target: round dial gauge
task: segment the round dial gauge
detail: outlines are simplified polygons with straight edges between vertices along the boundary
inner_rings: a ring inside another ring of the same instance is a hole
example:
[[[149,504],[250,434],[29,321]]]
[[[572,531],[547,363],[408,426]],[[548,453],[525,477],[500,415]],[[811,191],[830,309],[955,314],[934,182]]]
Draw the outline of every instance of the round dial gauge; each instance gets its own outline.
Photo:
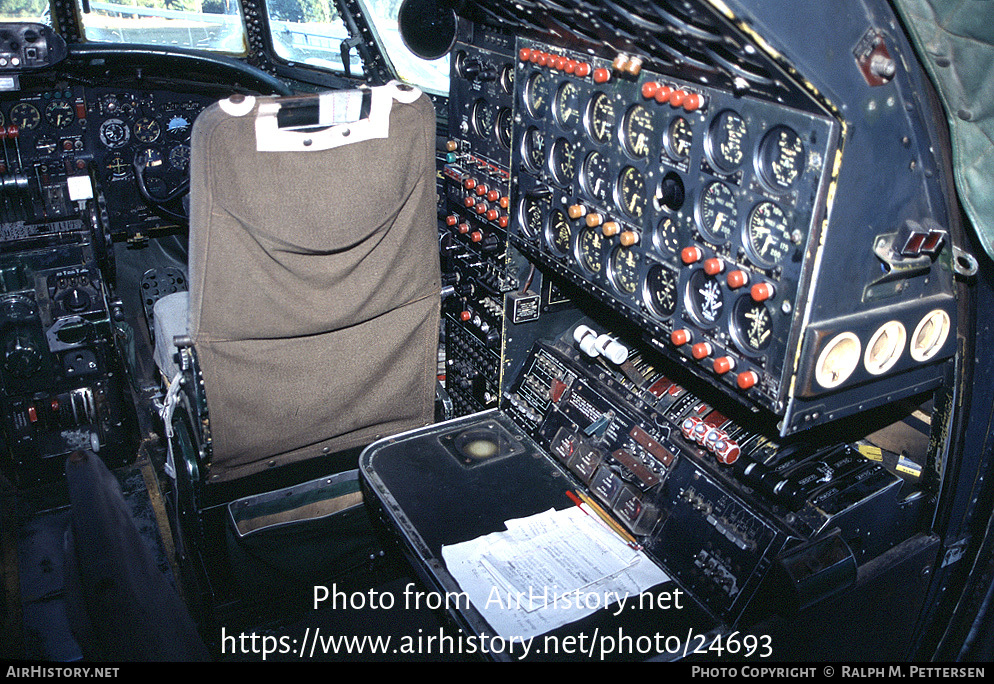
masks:
[[[825,389],[831,389],[839,386],[847,380],[859,364],[861,355],[861,345],[859,340],[853,333],[845,332],[839,334],[830,340],[818,357],[815,367],[815,381]]]
[[[123,177],[130,171],[131,167],[120,153],[116,153],[109,155],[105,161],[105,166],[112,177],[117,178]]]
[[[592,198],[601,202],[606,202],[611,189],[610,170],[607,159],[597,151],[591,151],[585,159],[582,168],[582,183],[585,189]]]
[[[708,275],[702,270],[697,270],[690,277],[687,288],[687,300],[688,308],[696,321],[703,327],[712,327],[717,324],[723,311],[724,299],[720,284],[715,278]]]
[[[161,152],[154,148],[145,148],[136,155],[136,161],[147,169],[152,168],[157,168],[162,166],[165,160]]]
[[[655,244],[658,249],[665,254],[677,254],[680,250],[680,241],[677,224],[672,217],[666,216],[661,219],[654,233]]]
[[[678,282],[676,273],[670,269],[656,263],[648,269],[644,286],[644,297],[651,310],[660,316],[665,318],[673,315],[676,309],[678,296]]]
[[[635,294],[638,286],[639,253],[629,247],[617,246],[612,253],[610,260],[610,273],[611,281],[620,292],[630,295]]]
[[[501,67],[499,74],[499,82],[504,92],[509,94],[513,93],[514,85],[514,70],[513,66],[509,64],[506,64]]]
[[[753,301],[752,297],[744,296],[735,303],[733,314],[733,335],[746,354],[758,354],[764,351],[769,345],[772,339],[773,318],[770,309],[765,303]]]
[[[553,176],[557,182],[564,185],[569,184],[574,178],[576,171],[576,151],[573,145],[569,141],[564,138],[559,138],[554,142],[550,152],[550,165]]]
[[[670,123],[665,133],[663,142],[665,150],[669,157],[678,161],[686,159],[689,155],[693,141],[693,130],[687,120],[682,117],[675,117]]]
[[[749,137],[746,123],[740,115],[730,110],[725,110],[714,119],[709,129],[706,144],[708,155],[712,164],[722,172],[731,172],[738,168],[744,160],[749,146]]]
[[[569,251],[572,233],[572,226],[567,216],[563,211],[556,209],[551,213],[547,228],[547,240],[550,246],[555,253],[560,256],[565,256]]]
[[[496,130],[498,140],[505,149],[510,149],[512,138],[512,113],[510,109],[506,108],[500,108],[497,113]]]
[[[527,79],[524,90],[524,95],[525,105],[529,113],[535,118],[539,118],[543,117],[548,108],[549,102],[551,85],[549,79],[543,72],[535,71]]]
[[[607,142],[612,137],[616,122],[616,111],[613,103],[607,94],[599,92],[593,96],[588,104],[586,122],[588,132],[594,141],[600,143]]]
[[[647,157],[649,153],[649,146],[654,134],[654,126],[651,112],[642,105],[636,104],[627,111],[622,122],[622,139],[626,150],[635,158],[640,159]]]
[[[190,156],[190,147],[186,145],[177,145],[170,150],[169,159],[171,166],[179,170],[184,170],[189,166]]]
[[[494,107],[484,99],[479,99],[474,103],[471,113],[471,119],[474,131],[481,137],[488,137],[493,133],[496,119],[496,113]]]
[[[761,142],[759,152],[759,162],[760,174],[768,186],[775,190],[786,191],[792,187],[803,171],[805,158],[803,141],[795,131],[785,126],[778,126],[769,131]]]
[[[134,123],[134,129],[135,137],[140,141],[144,143],[151,143],[158,139],[161,133],[161,127],[157,121],[147,117],[143,117]]]
[[[737,221],[737,208],[734,196],[731,189],[726,185],[720,182],[713,182],[703,189],[698,207],[698,218],[700,227],[705,236],[717,242],[723,242],[728,240]]]
[[[746,226],[747,238],[746,243],[751,257],[760,265],[770,267],[782,261],[788,254],[791,248],[788,222],[785,212],[777,205],[771,202],[765,201],[754,207],[749,216]]]
[[[890,370],[897,362],[903,352],[907,339],[907,331],[903,324],[897,321],[889,321],[877,329],[868,342],[864,357],[864,366],[872,375],[880,375]]]
[[[586,229],[581,232],[577,241],[577,258],[581,265],[591,273],[600,273],[603,267],[602,262],[602,254],[604,247],[604,239],[601,231],[593,229]]]
[[[525,163],[532,171],[539,171],[543,166],[545,159],[545,140],[544,133],[539,129],[535,127],[530,127],[525,132],[522,143],[522,152]]]
[[[909,350],[913,359],[920,362],[927,361],[934,357],[941,349],[945,343],[951,328],[951,318],[944,310],[937,309],[932,311],[919,322],[912,336]]]
[[[32,104],[23,102],[14,105],[10,111],[10,119],[12,124],[23,130],[31,130],[37,127],[40,123],[41,119],[41,115],[38,109]]]
[[[166,132],[172,139],[183,139],[189,136],[191,128],[191,122],[186,116],[180,115],[173,115],[168,121],[166,125]]]
[[[111,149],[119,148],[127,144],[130,138],[130,131],[127,125],[121,119],[107,119],[101,125],[99,131],[99,137],[102,143],[107,147]]]
[[[71,124],[75,117],[72,105],[68,101],[58,100],[49,103],[45,109],[45,118],[53,127],[60,128],[64,128]]]
[[[634,218],[641,218],[644,212],[647,198],[645,180],[643,174],[632,166],[624,168],[619,176],[617,184],[617,199],[624,212]]]
[[[527,195],[521,199],[519,216],[521,231],[526,237],[531,238],[538,236],[541,232],[544,220],[545,214],[544,208],[541,201],[533,196]]]
[[[576,86],[571,82],[567,81],[562,84],[557,91],[553,107],[553,113],[556,120],[564,129],[571,130],[577,125],[580,119],[579,92]]]

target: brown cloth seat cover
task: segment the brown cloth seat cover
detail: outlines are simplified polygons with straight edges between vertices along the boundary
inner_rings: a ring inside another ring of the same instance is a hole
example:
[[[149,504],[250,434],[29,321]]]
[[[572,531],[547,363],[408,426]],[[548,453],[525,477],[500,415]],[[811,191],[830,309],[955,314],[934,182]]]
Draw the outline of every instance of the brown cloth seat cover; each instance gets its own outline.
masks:
[[[287,104],[275,98],[247,98],[216,103],[197,117],[192,136],[189,325],[203,374],[213,451],[208,479],[218,481],[360,445],[383,436],[430,423],[433,419],[440,299],[434,157],[435,115],[429,98],[410,86],[392,83],[382,87],[322,95],[321,118],[335,124],[318,130],[279,129],[275,112]],[[363,96],[370,113],[351,119]]]

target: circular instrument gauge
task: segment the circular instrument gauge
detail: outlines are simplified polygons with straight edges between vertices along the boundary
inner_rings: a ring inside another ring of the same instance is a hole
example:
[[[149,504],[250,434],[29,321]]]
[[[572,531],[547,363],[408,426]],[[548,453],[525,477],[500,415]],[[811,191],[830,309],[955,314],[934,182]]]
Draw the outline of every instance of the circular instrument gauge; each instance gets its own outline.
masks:
[[[38,109],[32,104],[23,102],[14,105],[10,111],[10,122],[22,130],[31,130],[37,127],[40,123],[41,119],[41,115]]]
[[[536,196],[526,195],[521,201],[519,211],[519,219],[522,233],[529,238],[534,238],[540,235],[545,217],[545,210],[541,201]]]
[[[105,167],[113,178],[121,178],[128,174],[131,168],[129,164],[120,153],[115,153],[108,156],[105,162]]]
[[[909,350],[912,357],[915,361],[923,362],[932,359],[941,349],[945,343],[951,328],[951,318],[944,310],[936,309],[927,314],[918,324],[912,336]]]
[[[496,113],[494,108],[490,103],[483,99],[478,99],[474,104],[471,111],[471,120],[473,128],[476,134],[485,138],[490,136],[495,131]]]
[[[524,89],[524,98],[527,111],[535,118],[542,118],[548,108],[549,102],[551,85],[549,79],[543,72],[535,71],[529,76]]]
[[[168,121],[166,125],[166,132],[172,139],[183,139],[189,136],[191,128],[191,121],[186,117],[182,115],[173,115]]]
[[[612,183],[610,177],[610,169],[607,159],[598,152],[593,151],[588,154],[583,163],[581,181],[584,188],[591,197],[603,203],[607,201]]]
[[[613,134],[616,123],[616,115],[615,106],[607,94],[598,91],[591,99],[588,105],[586,115],[586,125],[588,133],[595,142],[604,143],[610,140]]]
[[[764,201],[754,207],[748,218],[746,226],[747,237],[745,241],[751,258],[759,265],[771,267],[782,261],[788,254],[791,248],[788,222],[785,212],[777,205],[771,202]]]
[[[717,324],[723,312],[724,298],[721,286],[717,280],[702,270],[696,270],[690,277],[687,288],[687,302],[688,308],[695,321],[703,327],[712,327]]]
[[[140,141],[144,143],[151,143],[158,139],[161,133],[161,127],[157,121],[147,117],[143,117],[134,123],[134,129],[135,137]]]
[[[678,254],[680,250],[680,241],[677,224],[671,217],[665,216],[658,224],[654,232],[654,238],[656,246],[659,250],[665,254]]]
[[[716,242],[724,242],[728,240],[737,221],[737,208],[734,196],[731,189],[727,185],[716,181],[706,186],[702,193],[698,207],[698,220],[702,233],[708,238]]]
[[[837,387],[847,380],[859,364],[861,355],[861,345],[859,340],[852,332],[845,332],[837,335],[830,340],[818,357],[815,367],[815,380],[822,388],[829,389]]]
[[[778,126],[769,131],[762,140],[759,151],[759,167],[761,177],[770,188],[776,191],[787,191],[792,187],[803,171],[805,160],[803,141],[795,131],[785,126]]]
[[[119,148],[127,144],[130,139],[130,131],[127,125],[120,119],[107,119],[101,125],[99,131],[99,137],[101,142],[110,149],[114,149]]]
[[[897,362],[903,352],[907,339],[906,329],[902,323],[892,320],[879,327],[871,337],[867,345],[864,357],[864,367],[873,375],[881,375],[890,370]]]
[[[46,107],[44,112],[46,120],[54,127],[59,128],[63,128],[69,126],[75,117],[72,105],[68,101],[58,100],[49,103]]]
[[[636,104],[627,111],[622,122],[622,140],[628,153],[638,160],[647,157],[649,153],[649,146],[654,134],[654,126],[651,112],[642,105]]]
[[[737,169],[744,161],[749,145],[749,138],[746,123],[740,115],[730,110],[726,110],[718,114],[712,122],[708,132],[706,143],[706,150],[711,163],[719,170],[725,172],[731,172]]]
[[[693,130],[686,119],[678,116],[671,121],[664,135],[663,142],[665,151],[670,158],[679,161],[687,159],[691,149],[693,141]]]
[[[634,295],[638,287],[639,253],[629,247],[619,245],[612,253],[610,259],[610,269],[609,274],[612,282],[617,289],[624,294]]]
[[[623,211],[633,218],[641,218],[644,212],[647,198],[645,179],[642,173],[633,167],[624,167],[618,178],[617,185],[617,200]]]
[[[500,108],[497,113],[496,130],[498,141],[505,148],[510,150],[512,138],[512,113],[510,109],[506,108]]]
[[[557,209],[551,212],[547,228],[546,236],[548,243],[554,252],[560,256],[565,256],[569,251],[572,233],[572,226],[567,216],[563,211]]]
[[[30,299],[21,295],[14,295],[0,300],[0,314],[6,319],[12,321],[26,321],[35,316],[36,310],[34,302]]]
[[[537,172],[542,169],[545,159],[545,140],[544,133],[539,129],[535,127],[529,127],[525,133],[522,142],[522,153],[526,166],[533,171]]]
[[[753,355],[761,353],[768,347],[772,339],[773,318],[770,308],[764,303],[755,301],[749,296],[745,296],[738,299],[733,310],[733,322],[732,327],[733,337],[738,343],[744,353]]]
[[[189,166],[190,156],[190,147],[186,145],[177,145],[170,150],[169,157],[170,165],[174,168],[183,171]]]
[[[161,152],[154,148],[145,148],[136,155],[136,162],[147,169],[152,168],[160,168],[164,163],[164,158]]]
[[[648,269],[644,285],[644,297],[651,310],[658,315],[665,318],[672,316],[676,310],[678,295],[678,282],[676,272],[659,264],[655,264]]]
[[[501,87],[505,93],[509,94],[513,93],[514,85],[514,67],[510,64],[506,64],[501,67],[499,74],[499,82]]]
[[[576,173],[576,151],[573,145],[569,141],[564,138],[559,138],[554,142],[550,151],[550,165],[553,176],[558,183],[565,185],[571,183]]]
[[[567,81],[562,84],[557,91],[553,107],[553,115],[560,126],[567,130],[573,130],[578,123],[580,119],[579,92],[576,86],[571,82]]]
[[[595,274],[600,273],[603,267],[602,260],[604,245],[605,241],[600,230],[592,229],[586,229],[581,232],[577,241],[577,259],[582,266],[588,271]]]

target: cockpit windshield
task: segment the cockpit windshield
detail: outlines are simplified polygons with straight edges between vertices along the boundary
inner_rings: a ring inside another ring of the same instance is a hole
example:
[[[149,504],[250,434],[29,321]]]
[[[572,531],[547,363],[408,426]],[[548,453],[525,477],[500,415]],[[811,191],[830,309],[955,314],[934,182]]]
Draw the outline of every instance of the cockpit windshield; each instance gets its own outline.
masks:
[[[199,49],[243,56],[247,51],[247,36],[238,3],[231,0],[90,0],[86,2],[82,2],[79,13],[84,37],[87,42],[128,43]]]

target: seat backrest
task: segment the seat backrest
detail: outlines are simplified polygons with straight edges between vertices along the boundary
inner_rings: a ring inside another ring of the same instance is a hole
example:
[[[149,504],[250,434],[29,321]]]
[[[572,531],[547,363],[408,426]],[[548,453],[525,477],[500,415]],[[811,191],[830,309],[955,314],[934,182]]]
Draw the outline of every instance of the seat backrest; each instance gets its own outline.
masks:
[[[208,475],[212,481],[230,480],[265,469],[358,446],[388,435],[433,421],[441,287],[437,242],[435,171],[435,115],[430,99],[412,86],[392,83],[385,86],[291,98],[234,98],[212,105],[197,118],[192,135],[190,241],[190,333],[200,363],[210,419],[212,458]],[[320,127],[288,127],[303,121]]]

